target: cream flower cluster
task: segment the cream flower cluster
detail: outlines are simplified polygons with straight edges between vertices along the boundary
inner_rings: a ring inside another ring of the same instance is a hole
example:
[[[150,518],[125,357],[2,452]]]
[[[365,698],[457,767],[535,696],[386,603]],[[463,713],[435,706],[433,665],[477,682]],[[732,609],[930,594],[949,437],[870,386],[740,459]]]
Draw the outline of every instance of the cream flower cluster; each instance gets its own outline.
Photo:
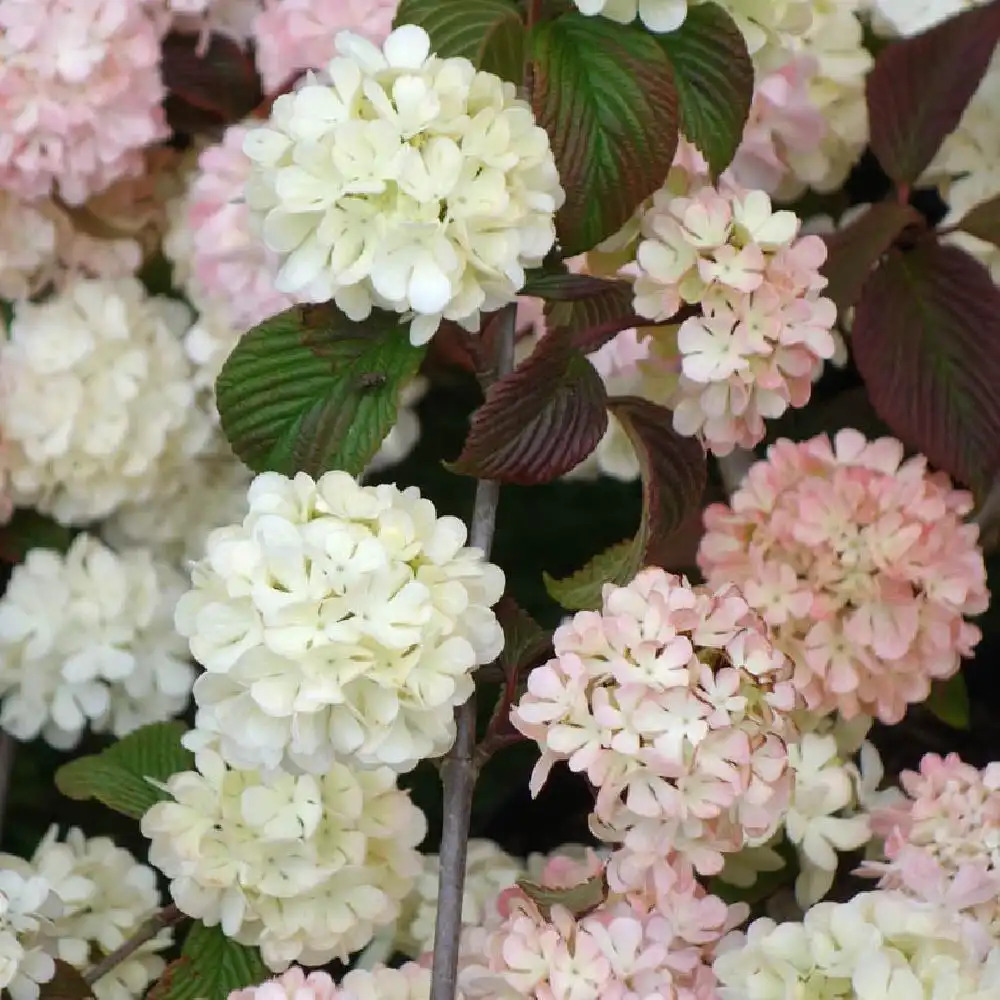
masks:
[[[795,47],[797,40],[810,29],[816,5],[815,0],[716,0],[732,17],[742,33],[758,74],[772,72],[785,64]]]
[[[161,104],[165,93],[160,76],[160,29],[146,4],[119,0],[1,0],[0,9],[0,117],[4,139],[0,147],[0,188],[29,200],[57,192],[66,203],[79,204],[124,176],[142,171],[142,148],[168,136]]]
[[[202,748],[196,756],[196,770],[172,775],[166,787],[174,799],[155,804],[142,818],[142,831],[151,840],[150,861],[170,878],[170,894],[180,909],[240,942],[259,946],[265,963],[277,972],[296,959],[315,966],[344,957],[368,944],[378,927],[394,922],[422,867],[416,846],[424,837],[426,825],[422,814],[396,786],[394,773],[388,769],[354,769],[332,762],[321,776],[231,769],[213,749]]]
[[[59,831],[53,826],[34,853],[30,864],[50,885],[62,904],[61,911],[48,925],[43,938],[45,951],[82,971],[123,944],[146,918],[162,906],[154,869],[138,862],[129,851],[118,847],[107,837],[88,838],[78,829],[69,829],[64,842],[57,839]],[[171,946],[173,933],[166,927],[92,985],[97,1000],[129,1000],[142,994],[164,969],[165,961],[158,953]]]
[[[86,728],[121,736],[149,722],[166,720],[185,709],[195,674],[186,657],[185,643],[172,628],[173,611],[184,586],[183,578],[170,566],[156,561],[145,548],[115,553],[91,535],[78,534],[66,555],[40,548],[32,549],[22,564],[16,566],[0,603],[0,726],[18,739],[29,740],[39,735],[56,748],[74,747]]]
[[[51,927],[51,918],[60,912],[61,904],[48,881],[23,860],[9,855],[0,855],[0,988],[14,1000],[38,1000],[39,985],[50,981],[55,973],[55,962],[42,946],[41,935]]]
[[[522,997],[531,1000],[572,1000],[582,997],[623,998],[638,996],[661,997],[665,1000],[713,1000],[716,982],[709,966],[716,942],[747,915],[745,906],[730,907],[705,891],[689,867],[661,853],[653,867],[644,864],[640,886],[626,894],[614,890],[594,911],[576,918],[561,905],[554,905],[547,917],[519,890],[509,890],[498,899],[498,911],[479,928],[466,928],[461,938],[459,986],[466,998]],[[570,868],[587,877],[578,866],[556,857],[548,867],[557,878],[542,883],[549,888],[565,888]]]
[[[918,771],[903,771],[899,779],[907,797],[890,806],[872,810],[871,827],[885,839],[885,860],[864,863],[862,873],[880,877],[880,886],[903,891],[925,901],[967,913],[996,936],[1000,931],[1000,763],[993,762],[981,771],[965,763],[954,752],[943,758],[930,752],[922,757]]]
[[[833,302],[819,295],[827,282],[819,270],[826,257],[825,243],[817,236],[797,237],[800,222],[791,211],[774,212],[767,194],[724,186],[717,189],[676,168],[640,220],[643,238],[636,251],[639,274],[634,284],[636,313],[657,321],[669,320],[685,304],[699,304],[703,314],[684,320],[676,333],[681,369],[671,401],[675,429],[686,435],[701,434],[715,454],[725,455],[735,447],[752,447],[764,438],[764,419],[779,416],[790,406],[803,406],[809,399],[813,377],[837,348],[831,332],[837,317]]]
[[[538,265],[555,240],[553,215],[564,199],[546,132],[536,125],[529,106],[517,98],[515,87],[459,58],[441,59],[430,54],[430,40],[422,28],[407,24],[390,33],[382,48],[346,31],[336,37],[340,56],[328,65],[329,83],[310,82],[275,101],[269,124],[248,133],[244,147],[255,166],[247,187],[247,202],[261,222],[264,242],[283,259],[276,287],[302,301],[333,301],[353,320],[364,319],[374,305],[412,317],[411,338],[416,345],[428,341],[444,317],[478,331],[479,314],[510,303],[524,282],[524,268]]]
[[[490,840],[472,838],[468,844],[465,881],[461,918],[463,927],[478,927],[486,923],[491,908],[502,891],[514,886],[518,878],[525,874],[524,864],[506,853]],[[435,921],[438,903],[440,860],[438,855],[424,855],[422,871],[412,891],[403,904],[403,911],[397,926],[395,941],[396,949],[413,958],[417,958],[430,951],[433,945]]]
[[[497,657],[504,637],[491,607],[503,593],[503,573],[466,544],[467,530],[457,518],[437,516],[433,504],[412,487],[401,491],[393,485],[360,486],[347,473],[329,472],[316,481],[301,472],[293,480],[272,472],[257,476],[248,492],[249,512],[241,523],[211,533],[206,556],[193,569],[193,587],[178,603],[176,624],[207,671],[195,684],[198,729],[220,735],[220,753],[236,767],[277,766],[284,761],[320,774],[337,754],[362,767],[386,764],[407,771],[423,758],[443,754],[454,740],[453,709],[472,693],[472,669]]]
[[[706,874],[721,870],[723,853],[737,851],[748,842],[767,840],[780,824],[791,786],[785,737],[793,732],[788,715],[797,705],[786,659],[772,647],[763,625],[734,588],[707,591],[659,569],[645,569],[626,587],[606,586],[601,612],[580,612],[554,632],[555,658],[530,673],[526,693],[512,711],[512,724],[540,745],[543,753],[531,779],[532,792],[537,793],[555,761],[567,761],[571,769],[585,774],[598,792],[591,828],[602,840],[625,843],[631,855],[655,859],[666,843]]]
[[[810,908],[803,921],[778,924],[767,918],[756,919],[745,934],[738,933],[723,942],[713,968],[721,983],[720,1000],[860,1000],[996,1000],[1000,995],[1000,949],[989,950],[989,944],[964,935],[948,914],[893,892],[862,893],[845,903],[820,903]]]
[[[729,506],[716,504],[705,511],[706,533],[699,546],[699,564],[711,584],[735,583],[769,626],[774,642],[795,664],[793,682],[811,709],[822,714],[838,709],[847,719],[861,712],[895,724],[910,704],[927,698],[932,680],[949,678],[977,643],[980,633],[964,616],[980,614],[989,604],[983,557],[977,543],[979,530],[961,519],[972,507],[971,495],[953,489],[946,475],[929,473],[921,456],[903,462],[903,445],[889,437],[868,443],[857,431],[843,430],[831,441],[825,435],[800,443],[783,440],[770,447],[767,460],[754,464]]]
[[[989,2],[989,0],[867,0],[874,25],[881,33],[906,37],[918,34],[962,12]]]
[[[142,502],[173,487],[159,476],[164,458],[172,453],[190,456],[203,447],[212,427],[207,416],[194,406],[194,386],[179,338],[191,319],[185,306],[175,300],[149,295],[134,277],[111,280],[79,280],[39,305],[23,301],[15,306],[8,341],[0,345],[0,370],[3,382],[0,398],[0,420],[4,429],[4,462],[14,503],[34,506],[66,524],[83,523],[107,516],[127,502]]]

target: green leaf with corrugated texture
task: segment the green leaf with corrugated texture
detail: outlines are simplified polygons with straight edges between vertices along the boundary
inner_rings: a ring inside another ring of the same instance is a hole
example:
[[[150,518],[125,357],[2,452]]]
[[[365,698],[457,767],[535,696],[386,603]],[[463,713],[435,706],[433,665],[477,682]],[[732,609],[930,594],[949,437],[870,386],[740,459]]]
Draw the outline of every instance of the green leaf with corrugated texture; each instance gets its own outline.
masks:
[[[563,253],[568,256],[585,251],[619,230],[643,201],[662,185],[672,162],[678,140],[678,100],[670,62],[654,36],[640,28],[573,12],[536,26],[531,41],[532,77],[531,103],[538,121],[548,133],[567,200],[557,216],[557,231]]]
[[[55,780],[58,790],[71,799],[82,800],[95,799],[114,810],[135,819],[140,819],[152,805],[170,796],[153,782],[165,782],[172,774],[193,769],[195,756],[180,744],[186,728],[182,722],[172,721],[146,725],[124,737],[99,754],[80,757],[63,766],[57,771]]]
[[[373,458],[396,421],[401,394],[418,370],[426,348],[411,346],[407,326],[397,314],[374,310],[366,321],[352,322],[331,304],[292,308],[266,321],[244,335],[224,365],[216,384],[216,399],[224,431],[235,453],[254,471],[276,471],[290,476],[302,470],[315,477],[335,468],[359,475]]]
[[[232,991],[261,983],[272,975],[264,964],[257,948],[239,944],[224,935],[219,926],[208,927],[199,920],[192,925],[183,945],[180,958],[169,965],[148,996],[148,1000],[225,1000]]]
[[[657,37],[670,60],[679,97],[682,132],[703,154],[714,174],[718,175],[730,164],[741,141],[750,110],[754,86],[754,68],[741,32],[727,12],[713,2],[690,7],[684,22],[678,30]]]

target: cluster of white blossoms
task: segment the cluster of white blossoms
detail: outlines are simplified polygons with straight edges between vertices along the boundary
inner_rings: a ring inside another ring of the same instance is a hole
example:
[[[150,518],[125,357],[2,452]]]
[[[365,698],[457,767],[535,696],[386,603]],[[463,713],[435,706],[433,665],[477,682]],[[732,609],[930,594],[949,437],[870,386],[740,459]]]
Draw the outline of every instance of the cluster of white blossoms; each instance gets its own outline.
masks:
[[[713,967],[721,984],[718,995],[723,1000],[947,1000],[996,1000],[1000,995],[1000,950],[989,940],[969,932],[950,915],[898,893],[879,891],[860,894],[845,903],[820,903],[812,907],[801,922],[776,923],[765,917],[752,922],[745,935],[739,931],[723,941]]]
[[[21,741],[41,736],[55,747],[68,748],[77,744],[85,728],[121,736],[147,723],[169,719],[186,706],[194,677],[183,640],[172,627],[175,605],[184,588],[184,580],[169,564],[157,561],[147,549],[130,549],[116,554],[93,536],[79,533],[66,554],[35,547],[13,572],[0,604],[0,726]]]
[[[245,944],[258,945],[265,963],[277,972],[296,960],[316,966],[347,956],[368,944],[377,928],[393,923],[422,868],[417,848],[427,829],[423,815],[396,786],[394,772],[386,768],[358,769],[332,762],[322,775],[231,769],[215,751],[205,748],[196,755],[196,770],[174,774],[165,785],[173,798],[156,804],[143,816],[142,831],[151,840],[150,859],[170,880],[170,892],[179,909]]]
[[[30,864],[51,887],[61,903],[60,911],[46,926],[40,940],[47,953],[83,971],[125,943],[142,922],[162,906],[154,869],[137,861],[129,851],[119,847],[107,837],[86,838],[79,829],[69,829],[64,841],[58,840],[58,830],[53,826],[35,851]],[[165,927],[97,981],[92,987],[97,1000],[132,1000],[160,975],[166,964],[160,953],[170,946],[173,937],[171,929]]]
[[[0,855],[0,989],[9,994],[11,1000],[37,1000],[40,985],[51,980],[55,972],[54,959],[45,950],[40,940],[42,933],[51,927],[51,918],[60,912],[61,906],[48,881],[34,871],[27,862],[9,855]]]
[[[416,345],[428,341],[444,317],[476,332],[480,314],[510,303],[525,281],[524,268],[538,266],[555,241],[554,214],[564,199],[548,138],[512,85],[487,72],[478,72],[467,59],[431,56],[428,33],[413,24],[392,31],[381,48],[350,32],[340,32],[335,43],[341,55],[327,66],[329,82],[311,81],[275,101],[268,126],[249,131],[243,147],[255,165],[246,187],[247,203],[260,221],[263,240],[282,260],[275,286],[301,301],[334,301],[352,320],[364,319],[374,306],[412,317],[410,336]]]
[[[337,755],[359,766],[389,765],[400,772],[414,767],[419,760],[443,754],[454,740],[453,709],[473,691],[472,671],[497,657],[504,637],[491,606],[501,597],[505,577],[475,549],[466,547],[467,529],[456,517],[437,517],[433,504],[412,487],[401,491],[393,485],[362,486],[344,472],[329,472],[316,481],[301,472],[293,480],[273,472],[257,476],[248,492],[249,511],[241,524],[218,529],[209,536],[205,558],[192,567],[192,588],[177,604],[176,625],[190,640],[191,652],[207,671],[195,682],[198,730],[218,735],[221,755],[235,767],[275,767],[286,763],[322,774]]]
[[[171,487],[160,475],[162,461],[173,452],[190,457],[203,447],[212,427],[207,417],[195,404],[195,391],[180,338],[190,322],[190,311],[178,300],[149,295],[136,278],[79,280],[40,304],[21,302],[15,306],[8,339],[0,345],[0,422],[4,429],[4,467],[10,494],[16,504],[34,506],[66,524],[81,524],[106,516],[126,502],[142,502]]]

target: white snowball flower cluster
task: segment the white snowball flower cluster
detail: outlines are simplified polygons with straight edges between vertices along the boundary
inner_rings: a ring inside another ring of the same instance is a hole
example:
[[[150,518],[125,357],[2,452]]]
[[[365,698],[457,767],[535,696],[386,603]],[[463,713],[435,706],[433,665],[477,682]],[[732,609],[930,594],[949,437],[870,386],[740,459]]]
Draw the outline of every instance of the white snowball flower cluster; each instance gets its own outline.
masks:
[[[42,947],[41,935],[51,927],[51,919],[60,912],[61,905],[49,882],[22,859],[4,854],[0,856],[0,989],[8,994],[12,1000],[37,1000],[40,985],[51,980],[55,972],[54,960]]]
[[[7,340],[0,348],[3,390],[0,394],[0,421],[4,429],[4,460],[12,498],[17,504],[36,507],[64,523],[83,523],[107,516],[126,502],[143,502],[169,486],[159,476],[161,459],[173,449],[189,455],[201,448],[211,425],[194,403],[194,386],[179,338],[191,319],[185,306],[175,300],[149,296],[136,278],[78,280],[41,304],[17,303]]]
[[[984,4],[991,0],[867,0],[873,24],[880,33],[908,37],[919,34],[940,23],[962,12]]]
[[[514,885],[519,877],[526,874],[525,865],[505,852],[492,841],[474,838],[469,841],[466,868],[466,876],[461,914],[463,927],[482,927],[496,907],[496,899],[502,891]],[[438,898],[438,881],[440,869],[439,855],[424,855],[423,869],[410,895],[404,903],[402,916],[398,922],[395,943],[397,949],[412,958],[417,958],[432,949]]]
[[[390,33],[381,50],[365,39],[345,31],[336,37],[339,56],[328,65],[329,83],[310,82],[275,102],[269,126],[249,131],[243,148],[256,165],[247,184],[247,203],[261,221],[263,240],[283,261],[276,283],[278,289],[306,301],[334,301],[351,319],[361,320],[376,306],[414,317],[409,333],[415,345],[428,341],[444,317],[477,331],[480,311],[492,311],[512,301],[524,282],[524,268],[538,265],[555,241],[554,214],[564,200],[548,138],[512,85],[460,58],[441,59],[430,54],[430,37],[418,26],[405,25]]]
[[[845,903],[819,903],[810,909],[802,921],[778,924],[767,918],[756,919],[745,935],[737,932],[723,941],[713,968],[721,984],[720,1000],[935,1000],[996,1000],[1000,995],[1000,950],[963,932],[963,928],[948,914],[892,892],[861,893]]]
[[[422,866],[415,846],[425,837],[425,817],[395,785],[395,774],[387,768],[363,770],[333,762],[321,776],[230,769],[212,749],[202,749],[196,756],[196,770],[173,775],[166,784],[174,800],[157,803],[143,816],[142,831],[151,841],[150,860],[171,879],[170,892],[180,910],[211,925],[221,924],[224,933],[240,942],[260,946],[263,959],[276,972],[295,960],[317,966],[364,948],[378,928],[394,921]]]
[[[810,29],[816,0],[714,0],[730,14],[743,35],[758,72],[770,72],[776,70],[786,62],[797,40]]]
[[[183,578],[169,566],[156,561],[146,549],[135,549],[116,554],[91,535],[79,534],[65,555],[46,549],[32,549],[23,563],[16,566],[0,604],[0,727],[22,741],[41,736],[56,748],[72,748],[86,728],[121,736],[149,722],[167,720],[186,706],[194,676],[183,641],[172,628],[173,609],[184,587]]]
[[[53,919],[44,936],[45,951],[82,971],[123,944],[143,921],[162,905],[153,868],[138,862],[133,855],[106,837],[86,838],[80,829],[69,829],[65,841],[58,841],[58,829],[52,827],[32,856],[31,865],[49,883],[62,904],[61,913]],[[97,1000],[128,1000],[141,995],[165,968],[165,961],[158,953],[169,947],[173,936],[170,928],[164,928],[92,986]]]
[[[193,567],[193,588],[178,602],[176,624],[207,671],[195,684],[198,729],[219,735],[221,755],[235,767],[275,767],[285,762],[321,774],[337,754],[360,766],[388,765],[402,771],[449,749],[454,737],[453,709],[473,691],[472,669],[493,660],[502,649],[503,633],[491,608],[503,593],[504,573],[466,545],[467,529],[456,517],[437,517],[433,504],[412,487],[402,491],[393,485],[361,486],[346,473],[334,471],[315,481],[302,472],[293,479],[267,472],[255,478],[248,492],[249,512],[241,523],[211,533],[205,558]]]

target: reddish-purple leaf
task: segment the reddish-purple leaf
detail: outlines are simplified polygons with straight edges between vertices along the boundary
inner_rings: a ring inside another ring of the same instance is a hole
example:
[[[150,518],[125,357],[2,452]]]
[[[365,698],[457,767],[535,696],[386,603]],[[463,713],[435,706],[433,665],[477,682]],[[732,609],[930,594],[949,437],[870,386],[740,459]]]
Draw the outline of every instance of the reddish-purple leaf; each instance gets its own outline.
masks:
[[[567,200],[557,216],[557,231],[562,251],[567,257],[590,249],[625,225],[637,207],[662,185],[673,160],[678,140],[678,97],[669,60],[653,36],[640,28],[573,12],[536,25],[531,38],[532,76],[531,103],[537,120],[548,133]]]
[[[585,353],[590,353],[598,349],[623,330],[636,326],[645,321],[634,313],[633,306],[634,294],[630,283],[611,279],[591,278],[590,293],[584,297],[560,300],[552,298],[545,304],[545,318],[549,329],[561,329],[571,336],[576,346]]]
[[[248,116],[261,102],[264,96],[251,53],[243,49],[233,40],[221,35],[212,35],[206,47],[199,46],[200,35],[175,32],[168,35],[163,44],[161,71],[168,94],[166,104],[171,125],[179,131],[195,130],[237,122]]]
[[[821,270],[830,283],[822,293],[836,304],[842,315],[856,303],[874,266],[893,244],[906,227],[921,222],[921,217],[912,207],[894,202],[883,202],[874,205],[850,224],[824,238],[828,248],[828,257]]]
[[[957,225],[958,229],[974,237],[1000,247],[1000,197],[994,197],[975,206],[965,215]]]
[[[871,148],[885,171],[897,184],[913,183],[929,164],[945,138],[956,128],[969,101],[977,89],[1000,39],[1000,2],[995,1],[960,14],[919,35],[893,43],[879,54],[865,86],[870,120]]]
[[[645,537],[645,553],[671,535],[700,504],[705,489],[707,476],[707,460],[703,446],[694,438],[682,436],[674,429],[672,413],[667,409],[639,397],[615,397],[609,400],[608,408],[625,430],[637,454],[642,478],[644,503],[641,534]]]
[[[574,468],[593,451],[607,428],[606,397],[603,381],[588,360],[571,344],[569,338],[553,332],[542,339],[529,357],[508,375],[491,385],[484,403],[473,415],[470,432],[460,456],[449,467],[456,473],[523,485],[535,485],[552,481]]]
[[[565,270],[559,271],[540,269],[526,272],[526,282],[519,294],[559,302],[571,302],[590,299],[626,283],[586,274],[576,274]]]
[[[557,580],[545,573],[544,581],[548,593],[566,609],[575,610],[600,607],[602,587],[607,583],[623,585],[662,551],[672,535],[700,506],[707,480],[707,463],[704,448],[697,440],[679,435],[673,428],[671,411],[638,397],[616,397],[609,400],[608,407],[627,433],[639,459],[643,488],[643,515],[636,536],[601,553],[571,576]]]
[[[55,959],[55,973],[49,981],[41,985],[39,993],[39,1000],[92,1000],[94,993],[93,989],[86,981],[80,971],[61,959]]]
[[[857,305],[852,333],[853,355],[877,412],[903,441],[924,453],[932,463],[965,484],[982,489],[1000,469],[1000,290],[984,267],[961,249],[927,239],[908,251],[892,250],[869,280]]]

